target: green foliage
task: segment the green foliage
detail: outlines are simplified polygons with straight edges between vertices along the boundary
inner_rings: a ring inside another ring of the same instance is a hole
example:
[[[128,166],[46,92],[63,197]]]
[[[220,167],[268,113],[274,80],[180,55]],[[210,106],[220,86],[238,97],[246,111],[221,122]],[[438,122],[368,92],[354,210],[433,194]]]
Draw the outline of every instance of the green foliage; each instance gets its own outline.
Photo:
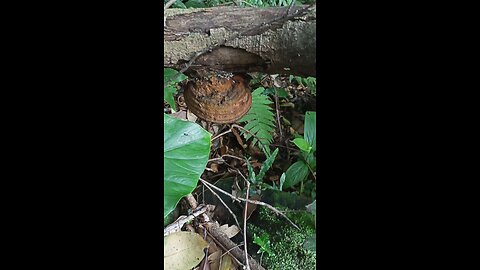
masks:
[[[280,183],[279,190],[282,191],[284,183],[286,178],[286,174],[284,173],[283,172],[280,178]]]
[[[263,182],[263,178],[268,170],[270,169],[278,153],[278,148],[276,148],[274,152],[268,157],[262,165],[261,167],[258,175],[255,175],[255,173],[252,166],[248,160],[246,161],[248,171],[249,172],[248,179],[248,180],[254,184],[262,184]]]
[[[260,169],[260,171],[256,178],[257,182],[259,182],[263,181],[263,177],[264,177],[266,172],[270,169],[278,153],[278,148],[276,148],[272,155],[269,156],[262,165]]]
[[[272,253],[270,247],[270,242],[268,233],[263,233],[259,238],[255,233],[254,235],[254,239],[253,243],[254,243],[260,246],[260,248],[257,253],[261,253],[266,252],[270,255],[272,255]]]
[[[304,132],[304,138],[297,138],[292,141],[297,145],[301,151],[301,159],[293,164],[287,169],[286,174],[286,179],[284,185],[285,188],[289,188],[294,186],[299,183],[303,183],[307,177],[309,173],[309,168],[315,171],[316,167],[316,160],[315,156],[316,146],[316,112],[307,111],[305,115]]]
[[[268,156],[270,152],[268,146],[273,140],[272,135],[275,129],[275,120],[273,112],[272,114],[272,109],[269,105],[273,103],[268,96],[262,94],[265,89],[262,87],[258,87],[252,94],[252,105],[250,109],[247,114],[240,119],[239,122],[247,122],[247,124],[243,127],[251,132],[249,133],[244,131],[242,133],[247,140],[253,137],[253,142],[254,146],[258,142],[257,138],[261,141],[261,146]],[[252,132],[255,136],[250,135]]]
[[[300,193],[303,194],[307,195],[313,199],[317,198],[316,197],[316,184],[310,178],[303,183],[303,186],[301,186],[301,190]]]
[[[292,82],[294,80],[300,85],[302,85],[308,88],[308,89],[312,95],[316,96],[316,78],[314,77],[310,77],[304,78],[297,76],[290,75],[289,80],[289,82]]]
[[[270,87],[271,88],[267,88],[263,93],[263,94],[268,95],[274,96],[276,93],[279,98],[286,98],[288,97],[288,93],[287,92],[284,88]]]
[[[240,5],[242,6],[247,5],[245,6],[264,7],[269,7],[284,6],[288,6],[291,4],[292,0],[244,0]]]
[[[207,6],[203,0],[188,0],[185,4],[186,7],[189,8],[203,8],[207,7]]]
[[[183,0],[178,0],[173,4],[172,3],[171,8],[187,8],[183,2],[181,1]],[[164,4],[165,4],[170,0],[164,0]]]
[[[313,235],[307,239],[305,241],[303,245],[304,248],[311,251],[316,253],[316,234]],[[316,200],[310,204],[306,206],[307,211],[311,213],[314,217],[315,219],[316,215]],[[315,228],[316,226],[316,218],[315,220]]]
[[[177,76],[177,71],[173,69],[169,68],[164,68],[164,82],[171,80],[168,84],[166,88],[164,90],[164,99],[165,99],[172,109],[174,112],[176,109],[174,97],[174,96],[177,92],[177,88],[176,87],[178,83],[188,78],[183,74],[179,74],[179,76]],[[172,80],[170,79],[175,78]]]
[[[303,181],[307,178],[309,171],[308,167],[304,161],[300,160],[293,164],[287,169],[286,174],[286,179],[283,188],[290,188]]]
[[[314,215],[316,214],[316,200],[310,204],[306,206],[307,211],[308,211]]]
[[[196,186],[199,178],[205,169],[210,153],[210,144],[211,134],[206,131],[197,124],[172,117],[168,115],[164,114],[164,218],[174,209],[180,199],[184,196],[192,192]]]
[[[312,148],[313,151],[317,150],[316,149],[316,112],[308,111],[307,111],[305,115],[304,130],[304,137],[307,142]]]
[[[297,138],[293,140],[293,143],[301,150],[308,153],[312,150],[312,146],[310,146],[308,142],[305,139],[301,138]]]
[[[286,215],[296,224],[300,227],[300,230],[296,229],[282,218],[272,214],[269,210],[264,207],[260,207],[258,214],[247,225],[248,231],[255,235],[269,234],[271,255],[262,258],[262,265],[267,269],[279,270],[288,269],[316,269],[316,253],[310,251],[310,246],[304,247],[304,243],[316,233],[314,219],[312,215],[306,211],[285,211]],[[277,207],[280,211],[289,209]]]
[[[304,248],[309,251],[316,253],[316,233],[306,239],[303,245]]]

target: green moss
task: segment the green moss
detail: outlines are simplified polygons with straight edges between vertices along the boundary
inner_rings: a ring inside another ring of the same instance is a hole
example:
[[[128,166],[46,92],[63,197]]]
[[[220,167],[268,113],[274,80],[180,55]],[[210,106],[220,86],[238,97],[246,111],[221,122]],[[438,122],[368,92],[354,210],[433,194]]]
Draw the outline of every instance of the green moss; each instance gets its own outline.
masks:
[[[271,245],[272,255],[264,254],[262,260],[262,264],[265,268],[270,270],[297,269],[307,270],[316,269],[316,254],[307,250],[302,246],[305,240],[315,233],[314,222],[314,218],[310,213],[303,211],[288,212],[287,215],[296,225],[300,227],[300,230],[296,229],[287,221],[282,217],[278,217],[269,210],[261,207],[258,214],[248,225],[249,232],[253,235],[255,233],[258,235],[265,233],[269,235]],[[260,255],[256,256],[258,262]]]

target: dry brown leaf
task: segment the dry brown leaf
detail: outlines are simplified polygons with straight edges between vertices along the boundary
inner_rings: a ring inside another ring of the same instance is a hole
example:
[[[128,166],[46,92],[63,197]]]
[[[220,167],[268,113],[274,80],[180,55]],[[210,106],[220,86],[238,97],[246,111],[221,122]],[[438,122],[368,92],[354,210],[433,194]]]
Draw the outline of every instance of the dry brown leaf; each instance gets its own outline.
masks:
[[[186,117],[188,121],[194,122],[199,118],[189,110],[187,110]]]
[[[256,209],[257,208],[257,204],[250,203],[246,203],[248,204],[247,213],[247,220],[249,219],[252,214]],[[261,200],[261,195],[255,194],[256,195],[250,196],[250,200],[254,200],[259,201]]]
[[[236,270],[236,268],[232,259],[229,255],[226,255],[222,257],[219,270]]]
[[[215,252],[220,250],[214,241],[211,237],[207,236],[207,242],[209,242],[209,254],[211,254]]]
[[[218,230],[225,234],[228,238],[232,238],[233,237],[240,232],[240,229],[235,225],[233,225],[229,227],[228,224],[224,224],[218,228]]]
[[[219,249],[208,256],[208,260],[210,263],[210,270],[219,270],[220,264],[221,252]]]
[[[262,163],[258,162],[251,162],[252,167],[255,168],[260,168],[262,165]]]
[[[220,154],[223,155],[227,153],[229,149],[228,150],[228,146],[224,145],[223,144],[220,148]]]
[[[175,270],[181,270],[190,269],[198,265],[205,256],[204,249],[209,245],[198,233],[186,232],[182,231],[170,234],[164,238],[164,269]]]
[[[279,175],[272,175],[274,176],[270,176],[269,179],[270,181],[275,182],[279,180]]]
[[[180,110],[176,112],[171,114],[171,116],[179,119],[186,120],[187,118],[187,112],[184,110]]]
[[[210,167],[211,170],[215,173],[219,172],[218,171],[218,164],[214,163],[212,163]]]

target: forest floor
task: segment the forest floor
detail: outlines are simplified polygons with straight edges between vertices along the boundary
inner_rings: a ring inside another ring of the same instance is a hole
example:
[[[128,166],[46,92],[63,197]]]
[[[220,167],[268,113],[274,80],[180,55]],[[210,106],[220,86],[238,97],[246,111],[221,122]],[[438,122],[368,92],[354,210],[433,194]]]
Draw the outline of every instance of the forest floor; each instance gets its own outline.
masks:
[[[247,240],[247,248],[252,260],[264,265],[264,269],[314,269],[311,260],[315,260],[315,248],[311,248],[312,235],[315,236],[315,220],[298,213],[307,210],[316,199],[316,169],[309,168],[308,176],[298,184],[285,189],[279,189],[285,173],[302,155],[302,150],[292,141],[296,138],[303,138],[305,131],[305,116],[307,111],[316,112],[316,81],[312,78],[306,79],[292,76],[253,74],[250,83],[252,91],[260,87],[265,88],[263,92],[272,102],[271,106],[274,117],[275,128],[272,135],[273,139],[269,146],[271,151],[278,149],[278,153],[259,186],[251,183],[248,199],[266,203],[290,217],[291,222],[281,216],[273,217],[271,209],[249,202],[245,213],[245,202],[234,201],[232,197],[245,197],[247,178],[252,175],[251,168],[257,176],[268,157],[257,144],[253,144],[252,139],[246,140],[240,129],[232,128],[232,124],[211,124],[200,119],[190,112],[183,96],[184,81],[178,85],[178,92],[175,96],[176,109],[174,113],[166,101],[163,112],[180,119],[197,123],[212,134],[212,138],[219,137],[212,141],[209,162],[200,178],[231,195],[229,196],[200,182],[190,198],[181,200],[176,216],[192,214],[192,199],[198,204],[213,206],[206,212],[211,222],[217,222],[219,227],[223,225],[222,230],[238,248],[244,251],[243,243]],[[241,269],[242,261],[229,251],[227,240],[215,235],[207,235],[204,230],[192,223],[187,225],[187,229],[211,240],[207,253],[209,268],[204,268],[205,260],[196,269]],[[281,245],[292,245],[294,242],[298,247],[294,254]],[[246,223],[246,237],[242,236]],[[300,237],[295,236],[295,229],[300,233]],[[295,223],[300,229],[295,228],[291,223]]]

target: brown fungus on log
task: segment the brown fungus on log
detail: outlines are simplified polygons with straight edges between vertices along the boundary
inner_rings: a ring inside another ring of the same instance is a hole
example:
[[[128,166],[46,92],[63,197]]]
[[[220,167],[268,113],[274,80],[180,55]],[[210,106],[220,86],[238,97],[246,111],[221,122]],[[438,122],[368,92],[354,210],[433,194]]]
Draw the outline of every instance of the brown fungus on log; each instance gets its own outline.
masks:
[[[188,82],[184,94],[185,101],[189,109],[198,117],[206,121],[214,123],[232,123],[238,120],[248,112],[251,106],[252,98],[250,88],[247,81],[243,76],[223,73],[216,74],[204,77],[202,76]]]

